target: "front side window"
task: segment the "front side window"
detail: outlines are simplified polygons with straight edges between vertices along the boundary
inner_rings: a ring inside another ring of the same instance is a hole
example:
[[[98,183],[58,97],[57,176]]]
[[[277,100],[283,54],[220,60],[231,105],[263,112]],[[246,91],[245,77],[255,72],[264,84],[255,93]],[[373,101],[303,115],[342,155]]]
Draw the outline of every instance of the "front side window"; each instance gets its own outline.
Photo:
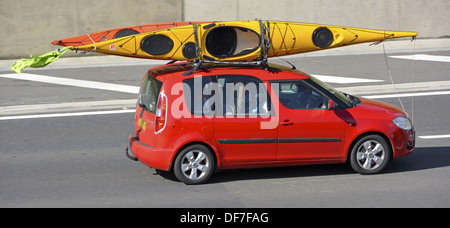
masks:
[[[323,82],[312,76],[311,75],[309,79],[314,83],[333,94],[348,105],[352,105],[353,103],[351,99],[347,96],[341,92],[335,89],[329,85]]]
[[[159,94],[162,86],[162,82],[156,79],[156,78],[149,74],[147,74],[142,84],[140,91],[138,102],[140,106],[152,113],[155,114]]]
[[[326,109],[326,100],[324,96],[320,93],[311,88],[300,81],[288,81],[286,82],[272,82],[279,84],[279,99],[281,104],[286,107],[292,109]]]

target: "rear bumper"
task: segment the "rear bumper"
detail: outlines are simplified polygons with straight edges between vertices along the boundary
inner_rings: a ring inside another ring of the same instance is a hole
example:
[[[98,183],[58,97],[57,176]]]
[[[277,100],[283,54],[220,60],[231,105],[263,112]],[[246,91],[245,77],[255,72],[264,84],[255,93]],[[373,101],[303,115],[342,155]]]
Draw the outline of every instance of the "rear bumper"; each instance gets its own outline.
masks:
[[[156,148],[145,144],[140,141],[136,138],[129,135],[129,147],[132,154],[128,153],[128,147],[126,151],[126,156],[131,159],[135,161],[139,160],[142,163],[146,165],[150,168],[154,168],[156,169],[168,171],[170,168],[171,160],[173,156],[172,152],[168,150]]]

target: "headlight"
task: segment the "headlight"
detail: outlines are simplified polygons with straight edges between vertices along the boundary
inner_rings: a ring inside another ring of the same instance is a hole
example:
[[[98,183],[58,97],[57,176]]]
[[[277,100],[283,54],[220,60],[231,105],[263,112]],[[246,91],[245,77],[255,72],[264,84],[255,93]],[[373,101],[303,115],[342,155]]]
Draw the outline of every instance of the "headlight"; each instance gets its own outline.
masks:
[[[393,121],[395,124],[395,125],[404,130],[411,130],[412,128],[412,124],[410,120],[408,118],[404,117],[396,117],[398,118],[394,118]]]

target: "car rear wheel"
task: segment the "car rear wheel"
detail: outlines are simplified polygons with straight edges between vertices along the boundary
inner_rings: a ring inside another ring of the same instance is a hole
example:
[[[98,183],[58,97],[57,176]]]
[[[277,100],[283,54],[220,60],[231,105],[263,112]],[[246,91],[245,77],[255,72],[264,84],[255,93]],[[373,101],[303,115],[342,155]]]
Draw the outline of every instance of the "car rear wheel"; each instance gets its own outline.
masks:
[[[178,155],[175,161],[174,168],[174,173],[178,180],[190,185],[193,184],[201,184],[207,182],[213,173],[215,168],[215,164],[213,156],[210,150],[206,147],[202,145],[191,145],[181,151]]]
[[[350,157],[350,163],[352,168],[357,172],[364,174],[373,174],[381,172],[387,165],[391,159],[392,155],[391,149],[389,145],[386,140],[382,137],[378,135],[368,135],[358,140],[352,149]]]

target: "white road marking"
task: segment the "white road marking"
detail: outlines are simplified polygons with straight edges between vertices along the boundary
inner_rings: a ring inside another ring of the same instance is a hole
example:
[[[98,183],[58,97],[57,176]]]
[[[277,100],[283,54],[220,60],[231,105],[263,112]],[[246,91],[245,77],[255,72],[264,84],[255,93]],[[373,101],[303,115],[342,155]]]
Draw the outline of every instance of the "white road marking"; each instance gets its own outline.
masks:
[[[429,61],[446,62],[450,62],[450,57],[448,56],[431,55],[423,54],[417,54],[415,55],[406,55],[394,56],[390,56],[388,57],[394,58],[407,59],[411,60],[413,59],[417,61]]]
[[[124,110],[100,111],[84,112],[64,113],[44,114],[29,115],[11,116],[0,117],[0,121],[3,120],[9,120],[28,119],[44,118],[63,117],[82,116],[95,115],[99,115],[118,114],[129,113],[133,113],[136,111],[133,109],[128,109]]]
[[[24,73],[19,74],[0,74],[0,77],[13,79],[33,81],[45,83],[57,84],[62,85],[79,87],[86,88],[97,89],[120,92],[137,94],[139,91],[139,87],[135,86],[122,85],[118,84],[100,82],[90,81],[85,80],[71,79],[41,75]]]
[[[436,135],[422,136],[418,136],[419,138],[424,139],[439,139],[446,138],[450,138],[450,134],[445,134],[447,135]]]
[[[426,92],[410,93],[392,94],[374,95],[367,96],[363,96],[364,98],[371,99],[393,98],[402,97],[408,97],[427,96],[445,95],[449,95],[450,93],[450,91],[436,91],[434,92]]]
[[[321,75],[311,75],[313,76],[324,82],[329,83],[345,84],[356,83],[367,83],[382,82],[385,80],[369,79],[358,78],[348,77],[331,76]]]
[[[22,73],[20,74],[1,74],[0,77],[22,80],[34,81],[38,82],[55,84],[88,88],[105,90],[122,92],[129,93],[139,93],[139,87],[135,86],[131,86],[116,84],[91,81],[83,80],[62,78],[35,74]],[[325,82],[330,83],[344,84],[357,83],[367,83],[382,82],[385,80],[368,79],[349,77],[330,76],[322,75],[312,75],[315,77]]]
[[[450,94],[448,90],[450,86],[450,81],[443,81],[439,82],[422,82],[417,85],[413,85],[409,83],[399,84],[396,85],[397,91],[404,93],[393,94],[394,90],[392,85],[385,85],[363,86],[337,88],[350,94],[361,95],[365,98],[372,99],[394,98],[399,97],[424,96],[446,95]],[[14,79],[34,81],[39,82],[86,88],[105,90],[136,94],[139,92],[139,87],[109,83],[91,81],[85,80],[71,79],[33,74],[21,73],[23,74],[0,74],[0,77]],[[103,111],[89,111],[96,108],[86,108],[92,106],[91,102],[81,102],[77,109],[71,109],[75,112],[67,113],[39,114],[45,112],[53,112],[49,109],[54,109],[59,104],[54,104],[50,107],[43,107],[49,105],[30,105],[27,107],[35,111],[32,115],[14,115],[17,114],[26,113],[21,106],[13,107],[0,107],[0,115],[3,108],[4,114],[10,115],[1,117],[0,120],[17,119],[43,118],[69,116],[91,115],[112,114],[135,112],[133,110]],[[348,77],[344,77],[320,75],[312,75],[325,82],[342,84],[357,83],[369,83],[382,82],[385,80],[368,79]],[[101,109],[106,109],[102,103],[107,101],[95,101],[93,105],[98,107],[103,106]],[[410,92],[412,87],[422,92]],[[433,90],[436,88],[446,91],[425,91],[428,90]],[[35,108],[47,110],[36,111]],[[388,93],[386,94],[376,95],[380,93]],[[127,103],[131,103],[128,99]],[[82,107],[86,107],[85,111]],[[123,104],[123,101],[118,102]],[[89,104],[84,106],[84,103]],[[112,108],[119,108],[117,107],[109,107]]]
[[[0,116],[6,116],[27,115],[34,114],[55,113],[64,111],[65,112],[82,112],[93,111],[127,109],[135,109],[137,103],[137,99],[124,99],[120,100],[111,100],[91,101],[73,102],[61,103],[39,104],[22,105],[6,106],[0,107]]]
[[[437,91],[450,90],[450,81],[431,81],[427,82],[403,83],[398,83],[394,85],[390,84],[376,85],[356,86],[337,88],[335,89],[354,95],[366,95],[383,94],[387,94],[395,92],[396,93],[403,93],[424,92]]]

